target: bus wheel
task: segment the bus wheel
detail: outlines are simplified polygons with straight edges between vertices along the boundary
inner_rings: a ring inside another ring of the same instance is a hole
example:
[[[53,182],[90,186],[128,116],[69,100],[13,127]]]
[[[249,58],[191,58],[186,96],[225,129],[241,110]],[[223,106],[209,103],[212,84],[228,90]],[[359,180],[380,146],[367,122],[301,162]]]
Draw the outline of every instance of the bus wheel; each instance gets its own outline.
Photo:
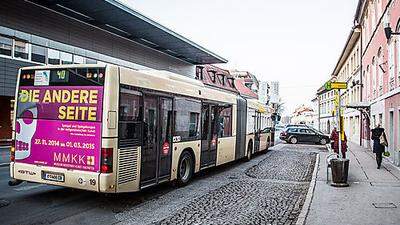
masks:
[[[178,186],[183,186],[187,184],[190,180],[193,175],[194,171],[193,172],[194,165],[193,160],[191,155],[188,151],[184,151],[181,155],[179,160],[177,172],[178,172],[177,181]]]
[[[251,159],[251,153],[253,146],[253,144],[251,140],[248,145],[246,158],[245,159],[246,161],[250,161]]]

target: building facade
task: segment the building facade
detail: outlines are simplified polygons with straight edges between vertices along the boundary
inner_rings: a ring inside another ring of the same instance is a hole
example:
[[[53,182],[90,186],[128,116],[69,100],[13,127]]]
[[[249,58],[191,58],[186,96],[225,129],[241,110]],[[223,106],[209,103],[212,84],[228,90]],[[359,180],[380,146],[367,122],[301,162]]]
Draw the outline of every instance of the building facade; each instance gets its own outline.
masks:
[[[327,134],[330,133],[333,128],[337,126],[336,119],[335,114],[336,116],[334,102],[335,94],[334,90],[327,91],[323,86],[322,87],[318,89],[317,94],[319,109],[319,120],[318,122],[320,131]],[[332,82],[332,78],[328,80]]]
[[[30,65],[87,63],[92,64],[113,64],[136,69],[151,69],[164,70],[195,78],[195,65],[211,63],[224,63],[226,60],[207,50],[115,0],[89,0],[56,2],[49,0],[1,0],[0,5],[0,45],[0,103],[1,107],[0,130],[0,140],[9,139],[11,135],[11,128],[12,108],[18,69]]]
[[[300,105],[302,106],[297,107],[291,116],[291,123],[296,124],[303,124],[313,127],[316,125],[315,115],[316,115],[312,107],[304,105]]]
[[[344,125],[343,126],[345,132],[348,140],[358,144],[360,141],[361,123],[362,113],[358,110],[349,106],[358,105],[361,101],[362,98],[361,93],[361,79],[360,75],[361,61],[361,29],[357,28],[353,28],[350,33],[337,63],[332,74],[336,81],[347,83],[347,89],[340,90],[341,101],[341,105],[344,106],[342,113]]]
[[[258,92],[260,102],[265,103],[263,104],[269,105],[270,97],[270,86],[268,82],[266,81],[260,81],[259,84],[259,94]]]
[[[400,0],[360,0],[356,15],[356,21],[360,26],[362,30],[362,62],[363,96],[369,103],[370,120],[363,124],[365,131],[363,135],[364,146],[372,146],[369,140],[370,136],[370,128],[379,124],[385,128],[388,139],[389,145],[388,149],[391,153],[390,160],[396,165],[400,166],[400,120],[400,72],[399,68],[400,62],[400,35],[392,35],[388,38],[385,34],[385,27],[390,27],[393,32],[400,32]]]

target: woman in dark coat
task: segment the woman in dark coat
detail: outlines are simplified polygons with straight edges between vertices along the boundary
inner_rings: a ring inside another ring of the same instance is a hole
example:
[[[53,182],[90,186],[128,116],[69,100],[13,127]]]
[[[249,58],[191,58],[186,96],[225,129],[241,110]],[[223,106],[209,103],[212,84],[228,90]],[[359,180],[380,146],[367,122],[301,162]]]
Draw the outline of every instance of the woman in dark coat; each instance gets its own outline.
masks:
[[[373,141],[373,153],[377,154],[376,155],[377,167],[377,169],[380,169],[382,161],[382,155],[385,151],[385,146],[380,143],[380,138],[383,133],[384,136],[386,140],[385,132],[384,134],[384,128],[381,128],[380,124],[378,124],[376,128],[372,129],[371,132],[372,133],[371,138]]]

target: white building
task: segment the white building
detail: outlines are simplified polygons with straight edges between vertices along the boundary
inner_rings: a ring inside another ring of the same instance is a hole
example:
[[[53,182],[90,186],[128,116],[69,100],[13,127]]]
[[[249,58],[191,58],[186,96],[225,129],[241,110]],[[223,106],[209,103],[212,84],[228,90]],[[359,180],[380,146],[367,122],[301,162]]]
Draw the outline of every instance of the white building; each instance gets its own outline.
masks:
[[[280,99],[279,84],[279,82],[277,81],[272,81],[270,86],[271,86],[270,98],[270,102],[273,104],[278,104]]]
[[[269,104],[270,98],[270,85],[265,81],[260,81],[259,84],[259,90],[258,94],[259,98],[260,101],[265,104]]]

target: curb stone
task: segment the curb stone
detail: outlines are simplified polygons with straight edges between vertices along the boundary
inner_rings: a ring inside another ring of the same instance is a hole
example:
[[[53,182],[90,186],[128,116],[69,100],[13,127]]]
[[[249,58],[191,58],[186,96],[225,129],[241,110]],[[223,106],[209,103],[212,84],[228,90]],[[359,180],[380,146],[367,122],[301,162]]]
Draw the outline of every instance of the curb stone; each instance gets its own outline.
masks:
[[[320,154],[318,153],[316,157],[314,169],[312,179],[307,193],[306,198],[300,213],[297,220],[296,225],[304,225],[308,214],[313,196],[316,183],[317,172],[319,168],[319,166]]]
[[[0,163],[0,167],[5,167],[9,166],[9,163]]]

